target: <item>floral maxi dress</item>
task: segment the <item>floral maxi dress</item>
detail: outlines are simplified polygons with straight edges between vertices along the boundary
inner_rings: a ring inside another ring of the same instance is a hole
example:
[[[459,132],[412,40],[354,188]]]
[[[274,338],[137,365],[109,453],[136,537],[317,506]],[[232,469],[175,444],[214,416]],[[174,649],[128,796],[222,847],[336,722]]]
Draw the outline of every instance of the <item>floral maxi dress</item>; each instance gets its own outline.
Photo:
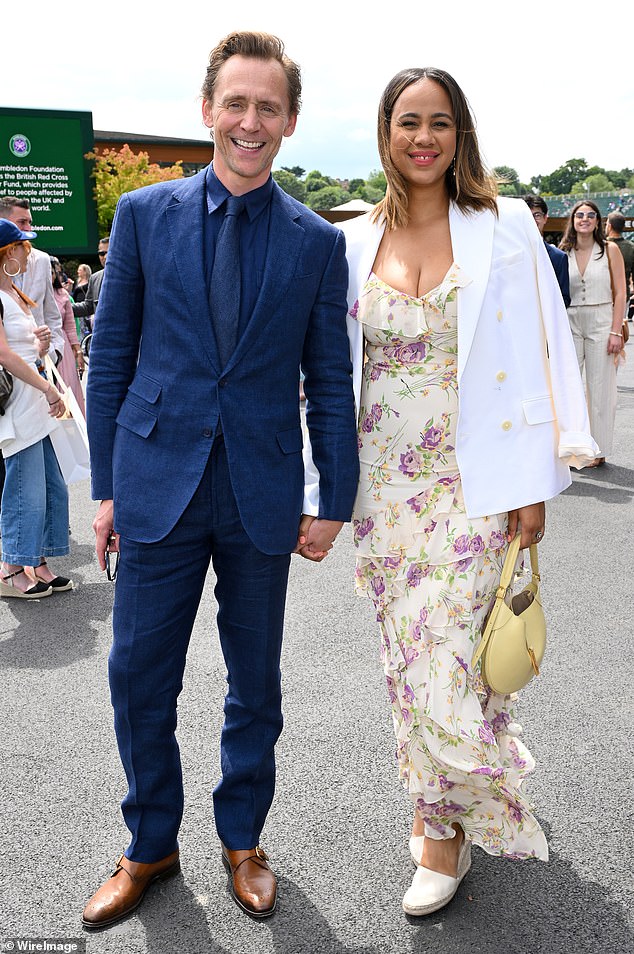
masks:
[[[431,838],[452,837],[452,823],[459,823],[470,839],[491,854],[547,859],[546,839],[520,788],[535,762],[519,738],[521,731],[510,707],[512,699],[489,692],[470,662],[496,591],[506,548],[506,513],[472,520],[466,515],[455,450],[458,409],[457,370],[457,289],[470,281],[455,263],[439,286],[420,299],[397,292],[372,273],[350,314],[364,325],[365,360],[359,421],[360,482],[353,521],[357,558],[356,587],[373,599],[382,636],[381,653],[392,707],[399,775]]]

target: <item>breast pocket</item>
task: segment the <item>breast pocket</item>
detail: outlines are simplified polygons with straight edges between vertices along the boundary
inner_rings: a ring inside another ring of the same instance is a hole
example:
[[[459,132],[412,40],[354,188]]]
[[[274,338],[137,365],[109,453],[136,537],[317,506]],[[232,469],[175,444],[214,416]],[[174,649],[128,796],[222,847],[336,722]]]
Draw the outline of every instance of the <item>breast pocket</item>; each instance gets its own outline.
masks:
[[[529,425],[552,422],[555,418],[552,401],[549,395],[523,401],[522,404],[524,414],[526,421]]]
[[[496,272],[522,264],[524,260],[524,252],[520,249],[512,253],[492,259],[491,268],[491,273]]]

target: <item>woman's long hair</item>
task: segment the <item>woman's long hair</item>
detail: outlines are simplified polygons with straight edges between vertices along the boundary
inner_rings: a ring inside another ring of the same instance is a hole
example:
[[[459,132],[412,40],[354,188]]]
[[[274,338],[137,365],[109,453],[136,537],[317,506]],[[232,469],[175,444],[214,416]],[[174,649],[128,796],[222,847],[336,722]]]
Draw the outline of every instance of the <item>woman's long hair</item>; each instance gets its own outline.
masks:
[[[373,211],[372,221],[384,220],[388,229],[405,226],[408,221],[408,184],[392,162],[390,152],[390,135],[393,110],[400,95],[411,85],[425,79],[438,83],[447,93],[451,101],[456,129],[456,151],[454,160],[444,176],[449,197],[461,210],[468,211],[490,210],[497,214],[497,186],[495,178],[487,169],[480,154],[473,117],[467,99],[455,80],[445,71],[437,68],[428,67],[407,69],[396,74],[388,84],[381,97],[378,113],[378,150],[387,181],[386,195]]]
[[[566,253],[577,248],[577,234],[574,224],[575,213],[583,206],[587,206],[597,213],[596,226],[594,232],[594,240],[600,247],[600,253],[599,258],[603,256],[605,252],[606,242],[603,233],[603,228],[602,219],[599,207],[591,200],[584,199],[576,203],[570,213],[566,228],[559,246]]]

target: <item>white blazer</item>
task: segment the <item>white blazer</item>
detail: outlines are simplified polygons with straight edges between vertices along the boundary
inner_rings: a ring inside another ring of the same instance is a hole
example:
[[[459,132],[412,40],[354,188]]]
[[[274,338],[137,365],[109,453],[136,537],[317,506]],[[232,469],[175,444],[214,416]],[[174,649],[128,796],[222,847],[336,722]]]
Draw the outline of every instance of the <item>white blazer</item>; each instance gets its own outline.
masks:
[[[454,260],[472,281],[457,292],[459,417],[457,428],[456,452],[468,517],[477,517],[503,512],[552,498],[571,484],[569,466],[582,467],[600,453],[591,435],[584,392],[566,310],[550,260],[528,207],[522,199],[498,198],[498,217],[491,212],[464,213],[452,204],[449,215]],[[367,214],[341,224],[346,237],[349,272],[348,306],[351,310],[371,270],[385,228],[373,223]],[[347,316],[356,400],[359,408],[364,351],[362,324]],[[305,452],[306,480],[305,513],[319,513],[319,479],[307,441]]]

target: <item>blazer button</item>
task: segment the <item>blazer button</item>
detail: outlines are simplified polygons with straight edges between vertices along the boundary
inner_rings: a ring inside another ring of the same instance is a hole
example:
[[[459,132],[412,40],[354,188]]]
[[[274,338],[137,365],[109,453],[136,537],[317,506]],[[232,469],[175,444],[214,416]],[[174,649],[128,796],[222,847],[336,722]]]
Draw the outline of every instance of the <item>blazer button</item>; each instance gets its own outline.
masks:
[[[496,316],[498,321],[502,321],[503,315],[502,309],[497,311],[497,316]]]
[[[505,380],[507,376],[505,372],[503,371],[499,371],[496,376],[496,379],[501,382]]]
[[[206,427],[203,431],[203,436],[207,438],[211,437],[213,433],[211,429],[207,428]]]
[[[222,388],[226,386],[226,379],[222,379],[218,382],[218,386]]]
[[[506,420],[502,422],[501,426],[503,430],[507,431],[511,429],[512,427],[512,423],[510,420]]]

